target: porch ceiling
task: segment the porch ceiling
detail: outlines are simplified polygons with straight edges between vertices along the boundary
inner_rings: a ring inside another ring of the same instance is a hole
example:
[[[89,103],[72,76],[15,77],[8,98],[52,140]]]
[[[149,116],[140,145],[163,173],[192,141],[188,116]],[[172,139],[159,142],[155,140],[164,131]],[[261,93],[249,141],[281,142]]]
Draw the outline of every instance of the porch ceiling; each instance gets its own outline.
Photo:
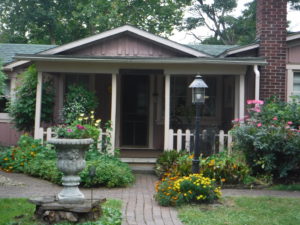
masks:
[[[18,60],[27,60],[37,62],[75,62],[79,63],[80,62],[101,63],[120,64],[118,63],[125,64],[207,64],[230,65],[263,65],[268,64],[264,58],[254,57],[244,57],[240,58],[236,57],[220,58],[164,58],[159,58],[129,57],[95,57],[85,56],[59,55],[46,55],[24,54],[17,54],[14,58]]]

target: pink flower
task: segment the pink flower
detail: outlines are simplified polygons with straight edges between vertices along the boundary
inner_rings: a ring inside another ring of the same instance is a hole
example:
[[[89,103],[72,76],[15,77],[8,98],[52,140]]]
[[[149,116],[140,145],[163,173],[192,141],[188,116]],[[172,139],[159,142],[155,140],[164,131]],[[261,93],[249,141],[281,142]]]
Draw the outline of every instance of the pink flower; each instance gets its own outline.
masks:
[[[235,118],[233,122],[239,122],[240,121],[237,117],[236,120]]]
[[[78,128],[76,129],[83,130],[85,129],[85,127],[79,124],[76,126]]]
[[[272,119],[275,121],[279,120],[278,119],[276,116]]]
[[[250,105],[248,104],[253,104],[253,101],[255,100],[247,100],[247,104]]]
[[[260,100],[247,100],[247,104],[249,105],[250,104],[254,104],[263,105],[264,103],[264,101]]]
[[[261,127],[262,125],[262,123],[258,123],[257,126],[257,127]]]
[[[67,132],[71,133],[69,132],[73,132],[73,130],[69,128],[68,127]]]
[[[287,123],[288,125],[292,125],[294,123],[292,121],[288,121]]]

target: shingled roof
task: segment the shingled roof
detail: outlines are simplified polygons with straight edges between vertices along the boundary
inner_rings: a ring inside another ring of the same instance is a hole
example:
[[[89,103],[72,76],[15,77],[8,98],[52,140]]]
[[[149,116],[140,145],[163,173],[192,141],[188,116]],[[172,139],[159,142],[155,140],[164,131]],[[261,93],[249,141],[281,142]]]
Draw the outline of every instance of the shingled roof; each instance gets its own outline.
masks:
[[[212,56],[218,56],[225,51],[229,49],[237,47],[239,45],[219,45],[201,44],[188,44],[187,46],[196,50],[203,52]]]
[[[14,61],[13,57],[17,54],[33,54],[37,53],[56,47],[56,45],[52,45],[32,44],[14,44],[4,43],[0,43],[0,62],[1,60],[3,64],[11,63],[10,62]]]

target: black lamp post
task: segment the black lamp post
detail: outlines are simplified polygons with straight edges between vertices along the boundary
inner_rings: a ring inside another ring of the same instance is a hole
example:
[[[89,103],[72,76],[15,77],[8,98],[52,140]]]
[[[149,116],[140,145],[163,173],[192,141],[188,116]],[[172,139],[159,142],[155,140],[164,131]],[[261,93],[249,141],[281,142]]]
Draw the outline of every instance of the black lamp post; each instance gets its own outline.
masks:
[[[207,84],[203,81],[201,76],[197,74],[194,80],[190,85],[189,88],[192,88],[192,103],[196,105],[195,129],[195,135],[194,133],[195,138],[194,153],[194,157],[192,163],[192,173],[199,173],[200,171],[200,160],[199,162],[200,151],[199,147],[200,141],[200,136],[199,138],[200,130],[200,104],[205,102],[205,88],[208,88]]]

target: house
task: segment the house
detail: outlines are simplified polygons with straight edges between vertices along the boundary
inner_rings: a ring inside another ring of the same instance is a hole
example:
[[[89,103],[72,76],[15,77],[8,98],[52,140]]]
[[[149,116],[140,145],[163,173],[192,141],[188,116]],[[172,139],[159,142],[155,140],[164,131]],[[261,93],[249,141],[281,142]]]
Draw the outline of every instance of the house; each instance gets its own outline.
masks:
[[[7,62],[4,66],[4,70],[10,78],[12,88],[15,84],[15,75],[31,63],[35,63],[38,71],[38,78],[35,123],[35,138],[40,127],[41,93],[43,79],[50,77],[55,83],[56,95],[54,119],[58,119],[60,110],[63,106],[63,101],[67,83],[82,83],[98,96],[100,103],[96,113],[103,121],[112,120],[112,144],[114,148],[124,149],[136,149],[144,153],[151,150],[159,150],[168,149],[170,141],[169,135],[170,129],[193,129],[193,114],[191,99],[191,91],[188,87],[193,80],[196,74],[201,74],[208,86],[206,103],[202,106],[201,119],[201,128],[229,129],[234,118],[243,118],[245,114],[245,103],[247,99],[265,99],[275,94],[287,101],[289,96],[300,92],[300,33],[286,36],[286,21],[281,19],[286,17],[285,0],[269,0],[265,1],[259,0],[258,9],[258,23],[257,42],[246,46],[211,46],[205,45],[189,46],[180,44],[127,25],[76,41],[60,46],[50,46],[42,52],[17,52],[13,61]],[[7,125],[3,119],[0,124],[1,134],[1,139],[5,139],[2,134]],[[279,7],[273,7],[270,11],[266,4],[275,4]],[[8,116],[1,113],[2,117]]]

